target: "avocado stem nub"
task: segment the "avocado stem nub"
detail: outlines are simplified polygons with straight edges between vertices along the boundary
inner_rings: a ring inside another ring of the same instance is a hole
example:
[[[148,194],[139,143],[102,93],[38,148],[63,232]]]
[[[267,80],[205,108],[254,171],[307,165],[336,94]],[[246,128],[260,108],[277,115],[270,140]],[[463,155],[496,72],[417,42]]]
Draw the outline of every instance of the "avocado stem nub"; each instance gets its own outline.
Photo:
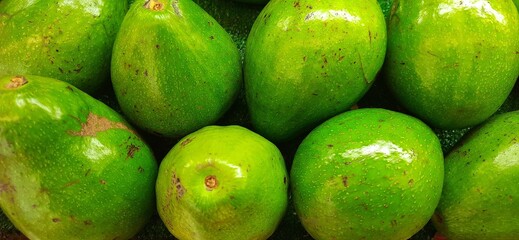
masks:
[[[144,5],[145,8],[155,11],[159,11],[163,10],[164,6],[164,5],[161,1],[157,0],[148,0]]]
[[[217,182],[216,176],[212,175],[210,175],[205,178],[205,183],[206,189],[207,191],[211,191],[215,189],[218,185],[218,180]]]
[[[18,88],[28,83],[28,80],[23,76],[17,76],[13,78],[12,78],[10,82],[5,86],[8,89],[13,89]]]

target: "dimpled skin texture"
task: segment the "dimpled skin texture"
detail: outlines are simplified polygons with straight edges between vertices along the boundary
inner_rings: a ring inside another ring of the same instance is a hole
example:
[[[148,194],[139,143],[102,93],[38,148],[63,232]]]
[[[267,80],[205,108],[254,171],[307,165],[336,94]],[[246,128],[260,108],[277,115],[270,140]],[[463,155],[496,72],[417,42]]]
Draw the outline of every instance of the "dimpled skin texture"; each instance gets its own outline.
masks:
[[[49,77],[68,82],[91,95],[109,83],[110,71],[110,58],[114,41],[127,9],[127,1],[99,0],[1,0],[0,7],[0,75],[16,74],[29,74]]]
[[[443,156],[439,140],[429,127],[417,119],[403,114],[382,109],[360,109],[341,114],[325,122],[312,131],[303,141],[297,150],[291,171],[291,182],[294,203],[297,213],[306,229],[315,239],[391,239],[398,240],[407,239],[422,228],[430,218],[440,198],[443,181]]]
[[[120,115],[105,105],[66,83],[53,79],[34,76],[25,76],[27,83],[19,88],[10,88],[12,77],[0,77],[0,206],[2,210],[22,233],[30,239],[36,240],[41,239],[129,239],[144,227],[154,210],[154,186],[158,168],[150,149],[135,133]]]
[[[215,20],[196,4],[190,0],[150,0],[147,8],[144,0],[140,0],[133,3],[124,20],[115,42],[112,63],[112,81],[117,98],[122,110],[132,123],[149,132],[169,137],[182,137],[216,121],[227,111],[236,97],[242,82],[242,74],[239,51],[229,35]]]
[[[276,146],[264,138],[249,130],[240,126],[207,126],[181,139],[162,161],[156,186],[157,196],[157,206],[160,217],[173,235],[181,240],[194,239],[221,240],[250,239],[258,240],[266,239],[273,233],[284,214],[287,206],[288,177],[283,158]],[[205,181],[209,176],[213,176],[218,186],[208,189]]]
[[[428,1],[400,0],[395,2],[388,27],[388,45],[384,73],[389,87],[398,99],[407,109],[430,125],[438,128],[449,129],[463,128],[480,123],[492,115],[506,99],[512,89],[519,74],[519,16],[512,0],[432,0]]]
[[[519,136],[519,111],[514,111],[495,116],[480,127],[467,134],[463,141],[445,158],[445,175],[444,190],[437,210],[433,218],[433,222],[439,232],[450,240],[470,240],[474,239],[497,240],[515,240],[519,234],[519,223],[517,219],[519,213],[517,180],[519,176],[519,146],[518,142]]]
[[[384,16],[376,0],[358,1],[337,1],[333,0],[319,1],[300,0],[296,1],[280,0],[271,0],[254,23],[247,41],[244,70],[246,98],[252,123],[256,131],[272,141],[279,142],[290,140],[314,127],[323,121],[349,108],[362,97],[372,84],[384,61],[386,45],[386,28]]]

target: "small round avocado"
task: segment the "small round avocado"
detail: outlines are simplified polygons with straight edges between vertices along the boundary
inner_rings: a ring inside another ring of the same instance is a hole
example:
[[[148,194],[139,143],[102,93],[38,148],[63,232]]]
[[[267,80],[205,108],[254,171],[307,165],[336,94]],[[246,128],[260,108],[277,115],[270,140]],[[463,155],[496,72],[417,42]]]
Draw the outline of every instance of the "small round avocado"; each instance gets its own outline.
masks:
[[[470,240],[474,239],[497,240],[513,240],[519,237],[519,223],[516,218],[519,214],[519,190],[517,183],[519,176],[519,111],[514,111],[495,116],[479,127],[468,133],[456,148],[445,157],[445,176],[442,196],[439,205],[433,218],[433,222],[439,232],[450,240]]]
[[[415,115],[433,127],[444,129],[459,129],[476,125],[484,121],[497,111],[510,93],[519,74],[519,16],[512,0],[430,0],[426,1],[408,0],[399,0],[394,2],[393,8],[388,26],[388,42],[386,59],[382,76],[387,80],[388,86],[402,105]]]
[[[129,239],[144,227],[154,211],[154,188],[158,167],[150,149],[121,115],[68,83],[49,78],[25,75],[4,77],[0,78],[0,204],[2,210],[19,230],[30,239]]]
[[[407,239],[417,232],[428,222],[440,198],[443,181],[443,156],[440,142],[432,130],[422,122],[404,114],[382,109],[358,109],[341,114],[325,122],[312,131],[303,141],[297,150],[291,170],[291,186],[296,210],[306,230],[316,239],[375,239],[398,240]]]
[[[245,128],[238,126],[207,126],[181,139],[172,149],[163,160],[160,166],[158,179],[156,184],[157,204],[159,215],[171,233],[178,239],[209,239],[213,240],[226,239],[267,239],[274,231],[284,215],[287,205],[288,178],[283,157],[276,146],[261,136]]]

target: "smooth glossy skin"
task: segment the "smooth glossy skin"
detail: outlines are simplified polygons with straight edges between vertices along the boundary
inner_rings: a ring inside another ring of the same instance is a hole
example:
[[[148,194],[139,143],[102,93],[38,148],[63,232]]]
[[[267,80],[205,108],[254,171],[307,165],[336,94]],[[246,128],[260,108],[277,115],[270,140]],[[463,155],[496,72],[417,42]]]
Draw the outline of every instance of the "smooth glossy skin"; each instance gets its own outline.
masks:
[[[370,87],[383,63],[386,46],[386,28],[383,14],[376,0],[360,1],[318,1],[300,0],[296,1],[272,0],[262,11],[253,26],[247,42],[244,71],[245,75],[245,91],[252,123],[256,131],[270,140],[277,142],[287,141],[309,130],[325,120],[350,108]]]
[[[0,76],[22,74],[31,74],[59,79],[68,82],[92,95],[108,83],[110,75],[110,59],[115,38],[128,7],[126,1],[100,0],[58,0],[1,0],[0,8]]]
[[[428,222],[440,198],[443,181],[443,156],[439,140],[431,129],[419,120],[403,114],[382,109],[360,109],[341,114],[325,122],[312,131],[303,141],[297,150],[291,171],[291,183],[294,202],[297,213],[306,229],[314,239],[377,239],[398,240],[407,239],[417,232]]]
[[[156,186],[157,196],[157,206],[160,217],[173,235],[180,240],[193,239],[206,239],[211,240],[230,239],[267,239],[275,230],[286,210],[288,199],[288,177],[283,158],[276,146],[264,138],[243,127],[237,126],[208,126],[181,139],[162,161]],[[211,178],[216,180],[207,182]]]
[[[155,0],[147,1],[141,0],[133,3],[123,23],[115,43],[112,61],[112,81],[117,98],[125,115],[136,125],[149,132],[169,137],[181,137],[214,122],[221,117],[233,102],[241,85],[242,75],[239,51],[228,33],[209,15],[191,0]]]
[[[0,77],[0,167],[0,207],[18,229],[30,239],[129,239],[141,229],[154,212],[154,186],[158,168],[150,149],[136,134],[121,116],[100,102],[92,98],[69,84],[52,79],[34,76],[25,76],[27,83],[17,88],[13,88],[12,77]]]
[[[432,126],[445,129],[454,129],[472,126],[482,122],[494,113],[509,95],[519,74],[519,15],[511,0],[432,0],[428,1],[400,0],[395,2],[394,8],[388,28],[388,48],[384,71],[384,75],[390,88],[403,105],[414,114]]]
[[[465,138],[445,159],[445,177],[444,188],[439,205],[433,218],[433,222],[439,232],[450,240],[478,239],[495,240],[514,240],[519,236],[519,223],[517,219],[519,213],[517,180],[519,176],[519,151],[517,139],[519,139],[519,110],[498,115],[487,122],[479,128],[472,131]]]

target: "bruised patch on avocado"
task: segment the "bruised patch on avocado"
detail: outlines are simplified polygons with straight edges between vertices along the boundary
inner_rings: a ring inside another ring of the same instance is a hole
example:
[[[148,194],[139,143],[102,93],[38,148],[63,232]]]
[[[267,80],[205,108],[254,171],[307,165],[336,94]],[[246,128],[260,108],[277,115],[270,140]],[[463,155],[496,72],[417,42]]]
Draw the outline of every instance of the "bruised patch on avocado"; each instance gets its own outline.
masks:
[[[204,180],[205,186],[207,191],[211,191],[218,187],[218,181],[216,177],[217,176],[211,175],[207,176],[206,175],[205,182]]]
[[[98,132],[106,131],[112,129],[119,129],[126,130],[134,134],[134,131],[130,129],[124,124],[120,122],[114,122],[106,118],[96,115],[90,112],[85,123],[81,123],[81,128],[79,131],[75,131],[69,130],[68,134],[75,136],[90,136],[95,137]]]
[[[10,89],[15,89],[20,87],[28,83],[28,80],[23,76],[15,76],[17,77],[12,78],[9,83],[5,85],[5,88]]]

